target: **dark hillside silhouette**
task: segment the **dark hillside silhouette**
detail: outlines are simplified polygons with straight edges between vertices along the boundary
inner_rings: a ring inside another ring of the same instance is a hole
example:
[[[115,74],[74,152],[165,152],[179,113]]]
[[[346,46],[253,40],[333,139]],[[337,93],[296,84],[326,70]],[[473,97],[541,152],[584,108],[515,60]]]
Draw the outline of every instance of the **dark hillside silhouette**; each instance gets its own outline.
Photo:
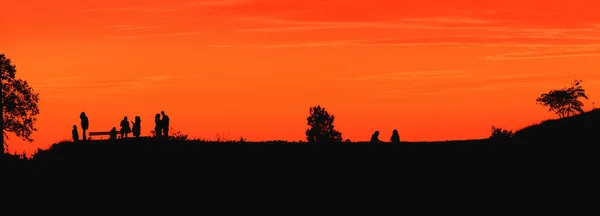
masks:
[[[513,136],[513,142],[516,144],[527,144],[550,145],[596,145],[600,144],[600,110],[594,110],[577,115],[553,120],[547,120],[535,125],[529,126],[515,132]]]

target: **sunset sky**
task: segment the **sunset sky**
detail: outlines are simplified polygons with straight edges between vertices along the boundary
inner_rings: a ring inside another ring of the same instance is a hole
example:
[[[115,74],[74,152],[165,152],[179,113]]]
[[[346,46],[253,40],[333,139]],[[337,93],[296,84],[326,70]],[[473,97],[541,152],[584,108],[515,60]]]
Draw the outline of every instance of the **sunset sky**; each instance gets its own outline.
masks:
[[[90,131],[107,131],[117,126],[124,116],[142,118],[142,136],[154,128],[153,116],[163,110],[170,116],[171,126],[193,137],[214,138],[217,133],[235,140],[242,136],[249,140],[304,140],[309,106],[322,105],[336,117],[335,124],[344,137],[355,141],[368,140],[373,131],[380,130],[380,139],[388,141],[393,129],[398,129],[402,140],[423,141],[482,138],[489,136],[492,125],[514,130],[555,116],[544,107],[535,104],[535,98],[549,90],[568,86],[575,79],[582,79],[590,97],[584,108],[590,110],[600,91],[600,1],[455,0],[449,1],[347,0],[70,0],[3,0],[0,4],[0,49],[17,67],[17,76],[28,81],[40,95],[40,113],[33,144],[10,139],[10,152],[47,147],[54,142],[70,138],[72,125],[79,124],[79,113],[85,110],[90,120]]]

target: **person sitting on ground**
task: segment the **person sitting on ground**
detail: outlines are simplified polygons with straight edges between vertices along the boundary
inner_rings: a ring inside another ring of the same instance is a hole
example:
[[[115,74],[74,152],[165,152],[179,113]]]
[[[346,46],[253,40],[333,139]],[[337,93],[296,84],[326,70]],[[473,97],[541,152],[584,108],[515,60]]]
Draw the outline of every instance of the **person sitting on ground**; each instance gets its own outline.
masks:
[[[381,143],[381,142],[378,137],[379,135],[379,131],[375,131],[371,138],[370,143],[373,144],[377,144]]]
[[[131,130],[131,127],[130,129],[129,120],[128,122],[126,115],[123,120],[122,120],[120,124],[121,128],[120,133],[121,131],[121,138],[127,138],[129,132],[130,134]]]
[[[110,135],[109,140],[115,140],[117,139],[117,135],[118,133],[116,129],[116,127],[113,127],[111,131],[110,132],[109,137]]]
[[[400,137],[398,132],[395,128],[393,131],[393,133],[390,139],[391,143],[395,144],[399,144],[400,142]]]
[[[76,125],[73,125],[72,136],[74,142],[75,142],[79,141],[79,137],[77,127]]]

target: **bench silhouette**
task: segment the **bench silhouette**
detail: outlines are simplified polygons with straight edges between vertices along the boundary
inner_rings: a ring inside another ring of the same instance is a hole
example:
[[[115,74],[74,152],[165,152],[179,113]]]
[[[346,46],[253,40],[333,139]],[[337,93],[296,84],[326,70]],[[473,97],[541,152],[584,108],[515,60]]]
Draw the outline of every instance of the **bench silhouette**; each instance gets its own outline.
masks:
[[[108,136],[110,135],[110,131],[102,131],[100,132],[89,132],[89,137],[96,136]],[[122,135],[121,134],[118,130],[117,133],[117,138],[124,138],[120,136]]]
[[[89,137],[95,136],[110,135],[110,131],[105,131],[107,132],[89,132]]]

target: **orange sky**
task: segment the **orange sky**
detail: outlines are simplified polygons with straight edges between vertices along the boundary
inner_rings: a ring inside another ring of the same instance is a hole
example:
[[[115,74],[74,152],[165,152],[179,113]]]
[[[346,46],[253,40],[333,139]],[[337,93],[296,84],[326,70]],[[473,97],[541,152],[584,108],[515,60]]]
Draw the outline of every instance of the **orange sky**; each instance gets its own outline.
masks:
[[[163,109],[170,117],[172,126],[195,137],[214,138],[217,133],[237,140],[241,136],[251,140],[303,140],[309,106],[320,104],[336,116],[336,126],[347,139],[367,141],[374,130],[381,130],[381,140],[388,140],[392,130],[398,129],[403,140],[413,141],[482,138],[488,136],[492,125],[514,130],[555,116],[545,108],[535,104],[536,97],[550,89],[565,87],[574,79],[583,79],[590,98],[586,103],[589,110],[600,91],[600,2],[592,1],[455,0],[451,1],[329,0],[111,0],[97,1],[63,0],[3,0],[0,4],[0,49],[17,67],[17,76],[28,81],[40,95],[40,113],[33,145],[9,139],[11,151],[31,150],[70,137],[71,126],[79,123],[79,113],[85,110],[90,120],[90,131],[108,131],[124,117],[141,116],[143,135],[148,135],[153,126],[153,115]]]

